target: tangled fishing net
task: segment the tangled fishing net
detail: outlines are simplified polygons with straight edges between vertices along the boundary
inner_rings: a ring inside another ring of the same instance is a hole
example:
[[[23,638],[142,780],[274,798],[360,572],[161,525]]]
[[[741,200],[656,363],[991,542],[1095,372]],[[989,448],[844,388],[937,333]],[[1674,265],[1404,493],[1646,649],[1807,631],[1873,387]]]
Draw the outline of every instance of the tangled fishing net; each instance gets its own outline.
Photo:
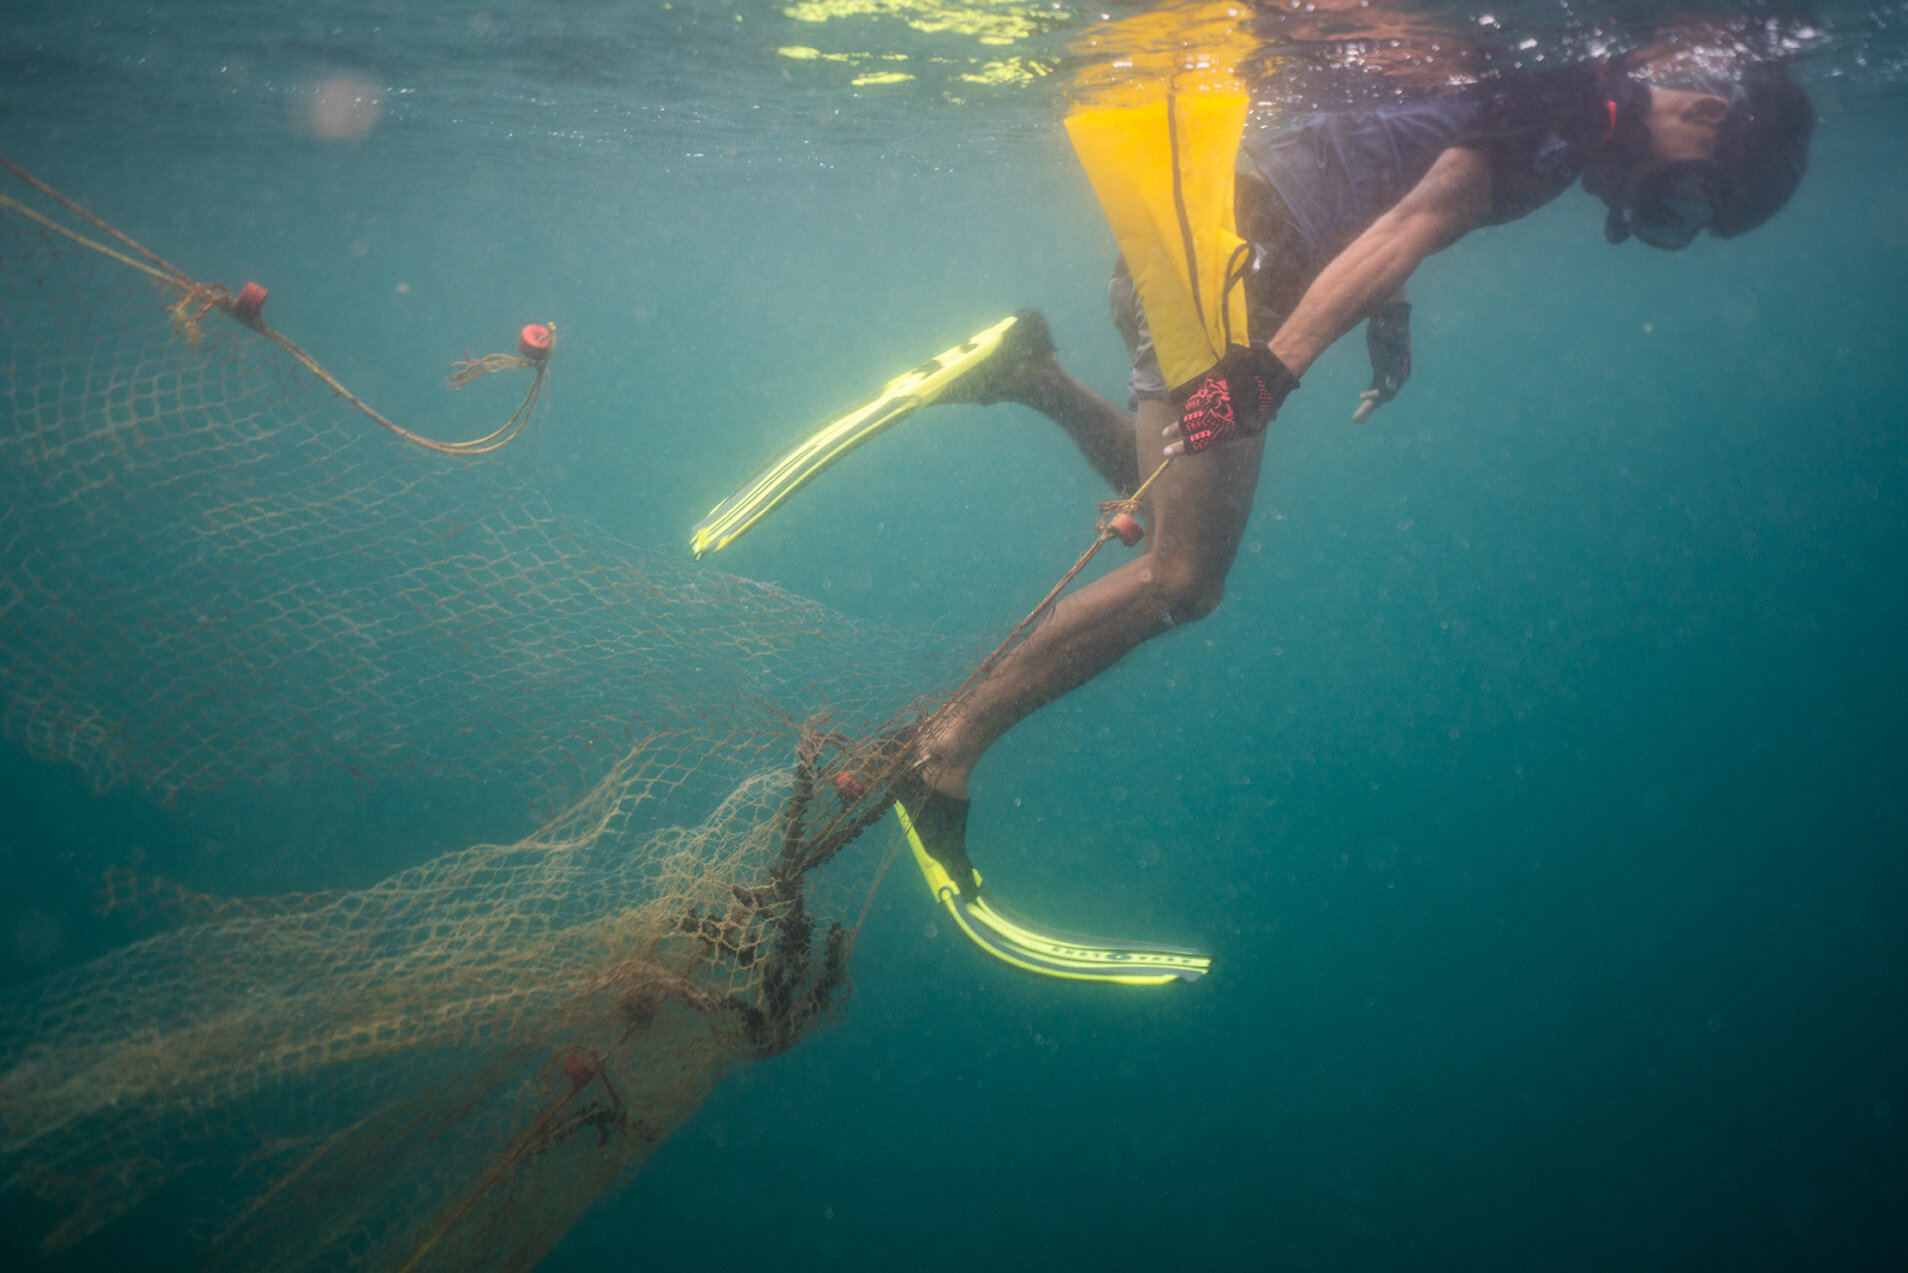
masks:
[[[11,744],[79,766],[99,788],[130,783],[168,801],[236,782],[279,784],[339,770],[376,782],[415,776],[506,785],[561,811],[527,839],[451,852],[361,891],[235,901],[121,873],[110,880],[107,907],[159,922],[162,932],[0,1000],[0,1184],[35,1196],[54,1219],[42,1247],[62,1250],[160,1197],[203,1204],[208,1263],[229,1268],[513,1269],[533,1266],[594,1199],[631,1172],[731,1067],[789,1048],[841,1004],[855,929],[880,866],[878,851],[841,852],[880,817],[897,730],[961,670],[945,645],[870,629],[771,587],[645,556],[551,511],[506,443],[530,416],[547,367],[538,350],[465,362],[459,376],[527,369],[535,380],[513,422],[470,443],[439,443],[377,416],[262,320],[259,293],[204,286],[41,187],[17,189],[0,207],[0,726]]]

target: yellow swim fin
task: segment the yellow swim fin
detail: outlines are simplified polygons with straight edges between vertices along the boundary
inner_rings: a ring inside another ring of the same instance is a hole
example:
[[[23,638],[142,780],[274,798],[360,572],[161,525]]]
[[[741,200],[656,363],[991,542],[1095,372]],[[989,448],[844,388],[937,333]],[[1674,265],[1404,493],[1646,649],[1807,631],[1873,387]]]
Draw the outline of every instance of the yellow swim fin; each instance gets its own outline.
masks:
[[[1037,925],[1006,910],[982,886],[981,877],[968,860],[964,844],[967,803],[930,790],[911,800],[896,800],[894,807],[917,863],[931,891],[965,935],[988,954],[1026,971],[1056,978],[1133,985],[1157,985],[1198,980],[1210,970],[1211,958],[1194,950],[1155,944],[1075,935]]]
[[[976,400],[976,388],[984,389],[986,375],[1006,362],[1052,354],[1053,346],[1043,317],[1034,309],[1022,309],[887,383],[880,391],[837,414],[789,446],[697,523],[692,531],[691,548],[697,557],[726,547],[766,515],[851,450],[938,400]]]

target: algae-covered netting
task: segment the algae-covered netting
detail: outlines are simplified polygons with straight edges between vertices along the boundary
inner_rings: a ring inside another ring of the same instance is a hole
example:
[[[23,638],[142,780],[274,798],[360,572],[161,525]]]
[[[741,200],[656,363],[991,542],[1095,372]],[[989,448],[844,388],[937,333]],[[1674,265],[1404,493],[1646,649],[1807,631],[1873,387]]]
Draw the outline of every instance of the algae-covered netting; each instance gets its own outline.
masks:
[[[127,780],[166,797],[239,779],[277,780],[338,767],[378,778],[412,772],[573,785],[599,774],[643,732],[632,721],[821,708],[852,721],[884,716],[926,646],[859,630],[814,603],[757,583],[632,552],[557,517],[525,478],[528,449],[452,458],[420,448],[379,427],[269,342],[215,310],[188,324],[174,312],[178,292],[4,211],[0,215],[0,648],[5,736],[33,751],[77,763],[102,787]]]
[[[49,1250],[70,1245],[152,1196],[194,1197],[210,1227],[209,1266],[223,1268],[519,1269],[533,1266],[591,1202],[639,1164],[733,1065],[785,1050],[841,1004],[854,927],[873,872],[867,856],[827,862],[871,816],[847,815],[828,783],[811,800],[813,742],[792,770],[758,772],[695,826],[652,826],[656,787],[674,782],[673,738],[639,746],[590,794],[526,841],[452,852],[365,891],[233,902],[120,878],[115,902],[169,914],[177,928],[45,981],[0,1009],[0,1150],[9,1183],[49,1201],[63,1220],[45,1239]],[[759,753],[752,738],[703,742],[718,763],[746,763]]]
[[[777,589],[633,551],[557,517],[529,481],[528,454],[448,455],[417,446],[344,398],[244,306],[45,198],[37,221],[10,198],[0,210],[0,720],[11,743],[170,800],[236,781],[283,783],[332,769],[400,786],[408,774],[505,786],[564,810],[528,840],[449,853],[363,891],[236,902],[129,875],[111,879],[107,906],[161,921],[163,932],[0,1000],[0,1186],[32,1193],[50,1216],[47,1249],[75,1244],[140,1205],[192,1204],[213,1264],[226,1267],[519,1268],[532,1266],[577,1216],[685,1118],[726,1068],[788,1047],[841,1002],[852,936],[878,868],[879,849],[850,843],[879,817],[883,780],[900,755],[892,731],[957,670],[947,646],[868,629]]]

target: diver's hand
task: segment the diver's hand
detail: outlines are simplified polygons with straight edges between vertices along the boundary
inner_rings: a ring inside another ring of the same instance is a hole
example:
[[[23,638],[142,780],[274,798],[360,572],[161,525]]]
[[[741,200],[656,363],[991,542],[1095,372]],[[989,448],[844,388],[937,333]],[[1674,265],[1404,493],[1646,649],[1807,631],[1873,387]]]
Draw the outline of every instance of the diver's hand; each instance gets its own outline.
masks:
[[[1352,418],[1354,423],[1365,424],[1378,407],[1393,399],[1411,375],[1411,339],[1409,325],[1411,306],[1408,302],[1398,301],[1384,307],[1371,315],[1367,322],[1367,342],[1373,374],[1370,387],[1360,394],[1360,404]]]
[[[1203,451],[1236,437],[1252,437],[1264,431],[1290,392],[1298,387],[1298,378],[1266,346],[1235,347],[1178,401],[1178,418],[1162,432],[1167,444],[1163,454],[1168,458]]]
[[[1166,459],[1176,458],[1186,452],[1186,447],[1184,433],[1179,423],[1175,421],[1163,430],[1162,437],[1167,441],[1162,453]]]

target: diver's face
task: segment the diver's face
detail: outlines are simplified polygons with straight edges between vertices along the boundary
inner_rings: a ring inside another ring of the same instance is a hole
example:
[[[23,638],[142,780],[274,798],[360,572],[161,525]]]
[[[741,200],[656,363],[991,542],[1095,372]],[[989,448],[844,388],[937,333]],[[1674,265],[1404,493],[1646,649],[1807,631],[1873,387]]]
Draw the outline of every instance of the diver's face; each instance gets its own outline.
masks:
[[[1652,247],[1672,251],[1687,247],[1714,218],[1722,193],[1722,177],[1714,162],[1723,123],[1731,109],[1728,99],[1710,92],[1650,85],[1643,122],[1645,143],[1628,162],[1585,179],[1585,185],[1611,205],[1604,232],[1609,242],[1620,243],[1633,236]]]
[[[1645,121],[1649,142],[1648,155],[1640,160],[1639,169],[1631,175],[1638,180],[1649,171],[1672,163],[1711,160],[1715,157],[1721,126],[1731,110],[1727,98],[1711,93],[1651,85],[1650,105]]]
[[[1662,88],[1650,83],[1650,107],[1643,117],[1643,131],[1650,141],[1639,154],[1617,164],[1599,164],[1584,174],[1584,189],[1595,196],[1621,202],[1656,170],[1691,160],[1715,159],[1715,147],[1723,129],[1723,120],[1729,117],[1729,98],[1680,88]]]
[[[1640,152],[1613,163],[1594,163],[1582,178],[1586,190],[1609,201],[1623,202],[1652,173],[1676,163],[1713,160],[1717,149],[1722,124],[1730,112],[1729,100],[1712,93],[1650,85],[1648,94],[1648,106],[1643,122],[1647,143]]]

